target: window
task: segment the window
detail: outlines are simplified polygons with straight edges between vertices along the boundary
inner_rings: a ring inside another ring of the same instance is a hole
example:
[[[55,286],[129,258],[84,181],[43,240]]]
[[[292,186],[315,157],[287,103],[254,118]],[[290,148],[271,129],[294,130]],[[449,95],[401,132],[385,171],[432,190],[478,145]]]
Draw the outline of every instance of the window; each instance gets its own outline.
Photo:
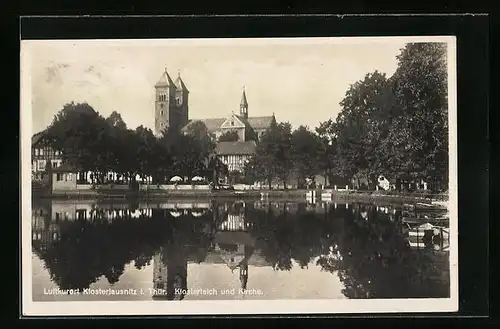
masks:
[[[160,108],[162,108],[163,110],[164,104],[162,103],[160,103]],[[161,112],[163,112],[162,110]]]
[[[53,168],[57,168],[58,166],[58,162],[56,161],[52,161],[51,163]]]
[[[40,155],[43,156],[44,152],[44,150],[42,149],[40,149]]]
[[[72,174],[70,173],[68,173],[66,177],[66,181],[71,181],[72,179]]]
[[[45,160],[40,160],[38,164],[38,169],[41,170],[45,170],[46,162]]]
[[[161,117],[162,116],[164,115],[164,111],[162,109],[160,112]],[[162,106],[163,108],[163,103]]]
[[[57,181],[62,181],[62,177],[61,173],[57,173],[56,178]]]
[[[60,154],[61,153],[57,150],[55,150],[55,156],[59,156]]]
[[[234,126],[234,121],[232,120],[230,124],[232,125],[230,126]]]
[[[35,150],[35,156],[38,156],[39,154],[39,149],[35,149],[34,152]]]

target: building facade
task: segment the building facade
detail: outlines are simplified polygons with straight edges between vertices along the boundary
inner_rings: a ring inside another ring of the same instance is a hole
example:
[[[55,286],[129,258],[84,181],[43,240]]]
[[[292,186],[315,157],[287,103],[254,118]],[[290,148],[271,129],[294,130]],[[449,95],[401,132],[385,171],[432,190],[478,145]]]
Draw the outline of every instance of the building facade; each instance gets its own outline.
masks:
[[[255,153],[256,147],[256,141],[244,141],[242,142],[238,141],[236,142],[218,142],[216,146],[216,152],[218,157],[227,167],[229,172],[236,171],[243,172],[244,168],[246,164]]]
[[[56,150],[49,146],[46,139],[46,130],[38,133],[32,137],[31,155],[32,159],[32,179],[37,180],[47,180],[46,169],[47,163],[50,162],[53,168],[61,167],[62,161],[62,154],[60,151]]]

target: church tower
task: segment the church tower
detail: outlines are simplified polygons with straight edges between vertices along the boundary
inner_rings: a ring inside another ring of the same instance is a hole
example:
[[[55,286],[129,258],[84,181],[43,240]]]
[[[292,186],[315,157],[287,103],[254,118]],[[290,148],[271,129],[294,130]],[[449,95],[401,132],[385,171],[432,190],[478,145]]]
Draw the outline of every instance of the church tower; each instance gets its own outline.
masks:
[[[176,87],[168,73],[166,67],[164,72],[155,86],[155,136],[160,137],[165,130],[176,125],[176,111],[175,107]]]
[[[246,119],[248,119],[248,104],[245,91],[245,89],[243,86],[243,91],[241,100],[240,105],[240,116]]]
[[[185,85],[182,79],[181,80],[180,72],[178,72],[178,76],[175,82],[176,90],[176,106],[178,107],[179,115],[179,120],[180,128],[184,127],[188,122],[188,105],[189,91]]]

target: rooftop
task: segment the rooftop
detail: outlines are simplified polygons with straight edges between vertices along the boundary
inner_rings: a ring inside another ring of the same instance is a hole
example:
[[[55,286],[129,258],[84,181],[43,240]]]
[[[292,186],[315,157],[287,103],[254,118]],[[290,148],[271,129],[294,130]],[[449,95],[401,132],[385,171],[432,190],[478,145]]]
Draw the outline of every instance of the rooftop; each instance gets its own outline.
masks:
[[[74,167],[64,163],[60,166],[55,168],[52,168],[52,172],[73,173],[76,172],[75,168]]]
[[[237,115],[240,120],[254,129],[261,130],[266,129],[270,126],[273,119],[273,116],[250,117],[246,119],[241,116]],[[187,128],[192,122],[199,121],[203,122],[206,126],[209,132],[213,133],[219,130],[221,126],[227,119],[227,117],[223,118],[215,118],[199,119],[195,119],[189,120],[189,122],[186,126],[182,128],[184,132]]]
[[[220,155],[250,155],[254,154],[256,149],[256,145],[255,141],[244,141],[246,142],[239,141],[234,142],[218,142],[216,148],[216,153]]]
[[[46,130],[43,130],[33,135],[32,138],[31,142],[32,146],[36,145],[45,135],[46,134]]]

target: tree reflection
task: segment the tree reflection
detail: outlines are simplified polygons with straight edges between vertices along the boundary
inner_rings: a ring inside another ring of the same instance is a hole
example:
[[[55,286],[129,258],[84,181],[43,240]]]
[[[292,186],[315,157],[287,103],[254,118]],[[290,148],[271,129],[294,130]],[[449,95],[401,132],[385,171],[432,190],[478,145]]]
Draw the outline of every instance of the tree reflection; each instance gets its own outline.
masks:
[[[44,262],[53,280],[62,289],[83,289],[88,287],[103,275],[111,285],[117,282],[124,271],[125,265],[134,260],[140,260],[134,265],[139,269],[149,263],[154,253],[169,237],[169,223],[156,215],[147,222],[143,219],[137,219],[117,218],[111,223],[107,220],[100,218],[93,221],[79,220],[72,222],[61,223],[61,237],[59,241],[53,244],[46,250],[36,250],[39,256]]]
[[[101,278],[106,278],[110,285],[116,284],[131,261],[138,270],[151,265],[153,256],[160,253],[167,263],[180,265],[171,268],[173,275],[179,276],[177,285],[186,286],[186,262],[203,263],[215,247],[214,238],[220,225],[228,220],[229,213],[234,218],[243,215],[245,225],[236,224],[235,230],[244,230],[256,240],[255,248],[266,263],[277,271],[291,271],[295,262],[302,270],[315,265],[338,276],[345,287],[342,293],[349,298],[393,298],[444,297],[449,295],[449,285],[447,255],[427,250],[413,251],[408,245],[398,219],[399,214],[379,212],[374,206],[354,204],[347,207],[322,204],[312,205],[264,202],[255,207],[251,204],[238,202],[233,204],[213,204],[211,209],[200,211],[176,211],[174,218],[167,210],[153,209],[149,217],[132,218],[120,217],[111,220],[105,219],[105,211],[101,211],[101,215],[90,220],[59,221],[60,238],[48,244],[33,243],[34,250],[44,262],[52,279],[61,289],[86,288]],[[234,245],[221,243],[217,246],[222,249],[234,249]],[[172,290],[171,282],[177,282],[168,276],[170,299]],[[41,225],[47,227],[54,224],[47,218]]]
[[[327,255],[320,257],[318,263],[325,271],[336,272],[345,286],[344,295],[350,298],[409,298],[432,297],[444,297],[449,295],[447,280],[436,280],[439,269],[447,268],[441,264],[435,262],[435,254],[431,251],[417,251],[411,250],[396,222],[390,220],[390,216],[377,212],[374,208],[361,205],[354,205],[354,214],[343,219],[343,229],[336,236],[332,242],[334,246]]]
[[[298,263],[301,268],[307,267],[313,258],[318,256],[322,249],[322,241],[328,232],[327,227],[328,223],[320,216],[310,211],[306,211],[303,207],[299,207],[297,212],[291,213],[286,210],[286,204],[281,204],[277,206],[272,204],[268,204],[263,211],[257,211],[256,218],[257,224],[253,233],[257,238],[264,257],[272,265],[275,270],[292,270],[292,260]]]

